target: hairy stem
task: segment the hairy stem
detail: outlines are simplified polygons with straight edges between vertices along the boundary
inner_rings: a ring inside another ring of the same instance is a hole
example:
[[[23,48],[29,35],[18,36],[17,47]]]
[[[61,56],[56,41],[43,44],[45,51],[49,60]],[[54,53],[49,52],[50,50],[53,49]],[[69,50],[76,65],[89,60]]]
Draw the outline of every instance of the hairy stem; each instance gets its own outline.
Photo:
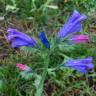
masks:
[[[45,67],[43,71],[42,77],[39,84],[38,89],[37,88],[35,96],[41,96],[42,94],[44,82],[46,78],[48,68],[49,60],[49,56],[48,53],[44,62]]]

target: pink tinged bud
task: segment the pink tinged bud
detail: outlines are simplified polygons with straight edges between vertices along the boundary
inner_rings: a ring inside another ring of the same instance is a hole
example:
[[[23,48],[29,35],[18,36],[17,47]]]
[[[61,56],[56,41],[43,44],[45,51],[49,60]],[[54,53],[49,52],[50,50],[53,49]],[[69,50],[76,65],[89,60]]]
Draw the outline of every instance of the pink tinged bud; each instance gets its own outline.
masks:
[[[89,36],[87,35],[74,35],[70,38],[68,39],[72,41],[73,41],[73,42],[78,44],[81,43],[88,43],[89,39]]]
[[[17,65],[16,63],[16,67],[20,69],[22,71],[31,71],[31,68],[26,65],[18,63]]]

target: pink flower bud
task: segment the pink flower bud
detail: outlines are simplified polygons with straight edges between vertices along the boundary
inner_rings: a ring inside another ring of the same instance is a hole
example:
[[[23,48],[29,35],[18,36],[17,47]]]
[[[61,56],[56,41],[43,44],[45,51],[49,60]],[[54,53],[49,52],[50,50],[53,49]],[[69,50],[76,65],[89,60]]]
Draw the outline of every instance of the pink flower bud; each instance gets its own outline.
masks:
[[[68,39],[74,42],[75,43],[79,43],[77,44],[82,43],[87,43],[89,40],[89,36],[87,35],[74,35],[70,38]]]
[[[31,71],[31,68],[26,65],[18,63],[17,65],[16,63],[16,67],[20,69],[22,71]]]

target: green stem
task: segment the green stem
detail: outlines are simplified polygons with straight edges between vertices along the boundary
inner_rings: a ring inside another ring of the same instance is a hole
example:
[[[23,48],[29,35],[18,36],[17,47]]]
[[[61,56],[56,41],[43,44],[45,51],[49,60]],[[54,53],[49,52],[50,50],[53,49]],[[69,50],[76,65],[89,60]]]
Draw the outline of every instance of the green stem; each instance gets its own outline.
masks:
[[[56,70],[60,69],[61,65],[64,65],[64,62],[65,64],[66,60],[71,59],[71,58],[64,54],[60,53],[58,54],[62,56],[65,58],[63,62],[55,68],[52,69],[52,71],[56,71]],[[63,67],[64,67],[65,66],[63,66]]]
[[[50,55],[46,56],[47,61],[44,62],[45,67],[43,72],[42,77],[39,84],[38,89],[36,91],[35,96],[41,96],[42,94],[44,82],[46,77],[48,68],[49,60],[49,56]]]
[[[70,58],[70,57],[62,53],[59,53],[59,55],[60,55],[67,59],[67,60],[72,58]]]

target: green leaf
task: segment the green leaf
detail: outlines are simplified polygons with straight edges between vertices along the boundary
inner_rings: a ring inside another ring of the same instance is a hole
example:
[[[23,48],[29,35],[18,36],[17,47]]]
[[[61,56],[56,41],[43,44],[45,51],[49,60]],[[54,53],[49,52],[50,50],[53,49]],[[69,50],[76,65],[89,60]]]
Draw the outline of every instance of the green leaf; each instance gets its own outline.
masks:
[[[9,11],[16,12],[20,9],[15,6],[11,5],[7,5],[6,7],[6,11]]]
[[[39,50],[38,49],[30,47],[21,47],[20,50],[24,52],[26,53],[24,54],[30,54],[35,53]]]
[[[49,68],[48,70],[48,74],[54,76],[56,75],[54,71],[54,68]]]
[[[33,74],[34,73],[30,73],[23,71],[19,73],[21,74],[19,75],[23,76],[21,77],[27,80],[32,78]]]
[[[37,90],[39,85],[39,84],[42,77],[40,75],[36,75],[36,79],[35,80],[34,85],[36,88]]]
[[[62,52],[69,51],[67,52],[74,50],[75,45],[69,45],[65,43],[62,43],[58,45],[59,49],[59,50],[64,51]]]
[[[3,81],[4,80],[0,80],[0,92],[4,91],[4,85],[5,85]]]

